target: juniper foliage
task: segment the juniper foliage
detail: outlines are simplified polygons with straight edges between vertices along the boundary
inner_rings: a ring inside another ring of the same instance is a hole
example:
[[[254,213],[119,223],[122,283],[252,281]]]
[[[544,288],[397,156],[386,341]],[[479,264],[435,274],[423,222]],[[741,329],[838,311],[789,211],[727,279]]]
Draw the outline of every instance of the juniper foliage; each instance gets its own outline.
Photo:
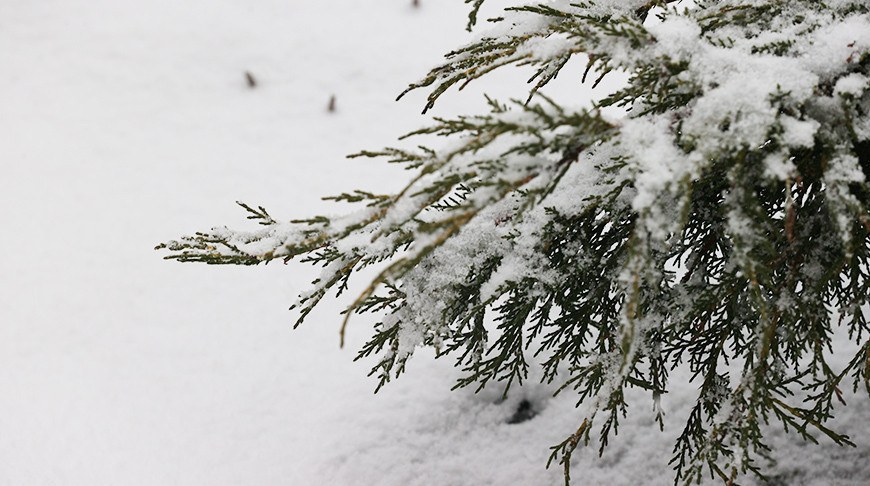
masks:
[[[172,259],[213,264],[250,264],[295,258],[324,267],[322,274],[298,300],[299,324],[330,290],[341,293],[357,270],[379,264],[381,271],[345,312],[379,314],[375,332],[357,357],[374,359],[379,387],[401,373],[417,346],[433,346],[464,372],[456,387],[501,383],[505,391],[527,379],[530,366],[541,364],[544,379],[576,393],[582,416],[578,430],[553,448],[551,460],[562,464],[568,482],[571,453],[597,435],[603,449],[626,409],[625,388],[640,387],[657,399],[668,390],[669,372],[687,366],[700,391],[673,450],[676,482],[696,483],[708,472],[730,484],[744,473],[761,473],[758,458],[767,452],[761,427],[772,420],[812,442],[823,436],[837,444],[853,444],[847,436],[826,427],[845,386],[870,392],[870,330],[867,319],[870,290],[870,90],[870,14],[865,2],[842,0],[703,0],[692,3],[636,0],[550,1],[509,7],[469,44],[446,55],[446,61],[408,89],[429,88],[428,109],[445,93],[507,65],[534,67],[529,98],[505,103],[489,99],[489,113],[439,120],[404,137],[449,139],[433,148],[368,150],[352,156],[381,158],[415,171],[404,190],[390,195],[359,191],[326,198],[357,204],[363,209],[347,216],[282,222],[260,209],[241,204],[263,227],[255,232],[217,228],[163,244]],[[586,62],[585,82],[598,83],[611,72],[628,73],[630,81],[584,108],[581,100],[552,100],[539,92],[568,62]],[[854,346],[843,367],[832,365],[834,330],[844,329]],[[475,25],[483,0],[464,0],[471,5],[469,28]]]

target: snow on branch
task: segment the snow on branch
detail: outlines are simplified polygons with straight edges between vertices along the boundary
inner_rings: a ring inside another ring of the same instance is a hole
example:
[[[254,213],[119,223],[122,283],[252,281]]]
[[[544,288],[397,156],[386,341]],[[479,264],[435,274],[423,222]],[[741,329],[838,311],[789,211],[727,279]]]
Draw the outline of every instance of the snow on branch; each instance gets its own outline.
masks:
[[[300,322],[330,290],[345,291],[355,271],[377,263],[379,272],[344,313],[375,312],[382,318],[358,358],[375,358],[379,387],[399,374],[418,346],[433,346],[441,356],[452,356],[464,374],[456,386],[502,383],[505,392],[527,379],[532,360],[542,367],[545,381],[562,380],[562,390],[573,390],[585,407],[581,427],[552,451],[569,479],[571,453],[598,429],[602,448],[626,411],[625,387],[649,390],[656,404],[667,391],[669,371],[684,365],[700,383],[698,398],[676,443],[672,462],[679,481],[697,481],[706,469],[730,484],[740,474],[762,472],[754,460],[767,449],[759,426],[771,417],[811,441],[815,431],[842,445],[852,441],[825,425],[845,380],[870,391],[870,327],[867,322],[870,275],[870,12],[862,1],[769,0],[677,2],[556,0],[511,6],[471,43],[447,54],[446,61],[408,89],[431,88],[424,112],[443,94],[505,66],[535,66],[529,98],[505,103],[489,99],[489,112],[443,119],[405,136],[422,139],[417,150],[391,148],[354,154],[404,165],[416,173],[401,191],[390,196],[362,190],[326,198],[362,206],[345,216],[281,222],[261,208],[241,205],[262,227],[254,232],[218,228],[159,245],[175,260],[211,263],[250,264],[294,257],[324,267],[321,275],[299,299]],[[552,100],[540,91],[578,54],[595,84],[614,69],[629,74],[628,83],[581,109],[584,100]],[[828,363],[833,325],[843,324],[858,350],[845,369],[835,370]],[[483,0],[466,0],[472,7],[469,26],[475,23]],[[628,110],[621,119],[603,116],[606,106]]]

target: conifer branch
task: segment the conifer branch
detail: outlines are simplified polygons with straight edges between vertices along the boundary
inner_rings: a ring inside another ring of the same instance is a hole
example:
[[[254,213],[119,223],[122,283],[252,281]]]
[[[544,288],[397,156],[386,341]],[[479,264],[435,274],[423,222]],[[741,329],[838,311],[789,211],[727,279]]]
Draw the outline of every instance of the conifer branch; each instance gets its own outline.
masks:
[[[553,2],[510,6],[474,42],[448,53],[446,61],[407,89],[430,88],[424,112],[442,95],[506,66],[531,66],[530,95],[504,103],[488,98],[488,113],[433,119],[432,124],[401,137],[441,138],[440,146],[358,152],[350,157],[376,157],[416,172],[396,195],[356,189],[325,199],[357,205],[360,211],[343,216],[277,221],[264,208],[238,204],[262,226],[254,232],[216,228],[159,245],[171,259],[216,264],[253,264],[294,257],[324,269],[296,305],[300,324],[328,293],[355,289],[349,278],[362,268],[379,265],[377,274],[343,313],[341,343],[351,315],[372,311],[382,318],[355,359],[373,359],[378,389],[402,372],[417,346],[433,346],[439,356],[453,356],[461,374],[456,387],[501,385],[505,395],[528,379],[530,366],[541,366],[543,381],[573,395],[583,409],[578,430],[552,449],[548,464],[561,464],[567,485],[572,453],[591,442],[593,423],[602,453],[627,410],[626,386],[647,391],[656,403],[667,391],[671,371],[683,367],[700,388],[670,457],[677,483],[696,483],[707,473],[730,485],[746,474],[763,475],[758,459],[769,453],[761,427],[771,421],[813,443],[816,430],[839,445],[855,445],[849,437],[828,427],[847,378],[870,394],[870,324],[865,310],[870,301],[870,60],[870,10],[860,2],[829,5],[808,0],[745,2],[717,0],[678,10],[671,0],[622,2]],[[547,97],[541,91],[579,54],[587,65],[582,79],[596,85],[609,73],[623,71],[629,80],[583,110]],[[849,358],[834,359],[840,331],[860,349]],[[475,25],[483,0],[465,0],[471,6],[468,27]],[[625,115],[603,115],[622,107]]]

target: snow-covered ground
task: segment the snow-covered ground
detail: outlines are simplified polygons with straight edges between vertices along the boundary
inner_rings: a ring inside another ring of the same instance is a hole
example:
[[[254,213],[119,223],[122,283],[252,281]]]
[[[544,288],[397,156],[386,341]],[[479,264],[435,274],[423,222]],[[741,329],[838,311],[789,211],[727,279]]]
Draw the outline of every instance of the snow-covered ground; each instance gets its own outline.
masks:
[[[449,363],[419,352],[405,376],[373,396],[367,363],[352,363],[354,352],[370,331],[365,319],[350,322],[348,348],[338,350],[339,301],[320,307],[299,330],[290,330],[295,317],[286,307],[316,272],[299,264],[246,268],[212,267],[164,262],[154,244],[216,224],[247,225],[235,199],[267,207],[276,217],[295,217],[336,210],[318,197],[358,188],[375,188],[381,193],[400,186],[406,174],[376,162],[344,159],[345,154],[392,144],[395,136],[421,126],[422,90],[394,104],[395,95],[466,38],[462,0],[424,0],[418,10],[407,0],[149,0],[42,0],[0,3],[0,343],[0,484],[21,485],[557,485],[562,471],[544,468],[550,448],[578,426],[571,394],[552,398],[552,388],[532,383],[501,402],[499,390],[449,392],[457,375]],[[664,485],[673,482],[667,459],[695,386],[677,383],[663,402],[671,420],[659,434],[647,397],[639,400],[603,459],[588,450],[574,464],[574,485]],[[779,484],[870,484],[870,403],[860,396],[851,398],[837,422],[858,442],[858,448],[813,447],[773,429]],[[448,94],[433,115],[477,109],[483,100],[476,91]],[[526,75],[498,74],[486,91],[519,97]],[[525,423],[507,424],[522,400],[531,402],[538,415]],[[564,74],[553,89],[572,90],[577,79]],[[246,70],[258,81],[253,90],[246,85]],[[325,110],[331,95],[336,97],[337,112]]]

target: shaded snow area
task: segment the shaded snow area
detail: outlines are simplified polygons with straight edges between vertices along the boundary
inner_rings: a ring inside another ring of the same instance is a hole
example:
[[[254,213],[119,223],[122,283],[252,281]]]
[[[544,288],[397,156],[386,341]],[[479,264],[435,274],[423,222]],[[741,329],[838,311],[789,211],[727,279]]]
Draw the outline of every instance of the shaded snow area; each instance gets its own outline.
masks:
[[[153,0],[148,1],[44,0],[0,3],[0,232],[0,485],[563,485],[561,467],[545,468],[550,449],[579,427],[574,395],[531,380],[503,399],[500,388],[449,390],[459,376],[449,361],[434,359],[430,350],[418,350],[406,374],[374,395],[375,380],[366,376],[371,363],[351,361],[371,331],[371,320],[351,320],[345,349],[339,349],[340,312],[356,295],[345,295],[316,309],[299,330],[290,329],[297,316],[286,308],[319,272],[299,263],[238,268],[163,262],[154,244],[210,226],[256,227],[233,201],[266,206],[275,217],[301,217],[343,210],[318,198],[360,188],[383,194],[400,189],[409,174],[379,162],[343,158],[346,154],[395,144],[395,137],[425,124],[429,117],[481,109],[483,90],[502,99],[524,97],[528,72],[502,71],[460,93],[448,93],[429,115],[420,116],[426,92],[413,92],[397,104],[394,97],[440,61],[443,54],[467,41],[463,0],[423,0],[416,10],[409,0]],[[698,389],[678,370],[661,404],[668,415],[660,433],[649,396],[638,393],[615,438],[600,459],[595,445],[574,455],[572,485],[669,485],[674,479],[667,460]],[[848,432],[858,447],[814,446],[772,427],[773,462],[762,465],[777,485],[870,485],[870,399],[846,392],[833,428]],[[576,86],[582,66],[569,66],[547,92],[562,98],[589,92]],[[862,80],[853,78],[836,87],[842,91],[860,89]]]

